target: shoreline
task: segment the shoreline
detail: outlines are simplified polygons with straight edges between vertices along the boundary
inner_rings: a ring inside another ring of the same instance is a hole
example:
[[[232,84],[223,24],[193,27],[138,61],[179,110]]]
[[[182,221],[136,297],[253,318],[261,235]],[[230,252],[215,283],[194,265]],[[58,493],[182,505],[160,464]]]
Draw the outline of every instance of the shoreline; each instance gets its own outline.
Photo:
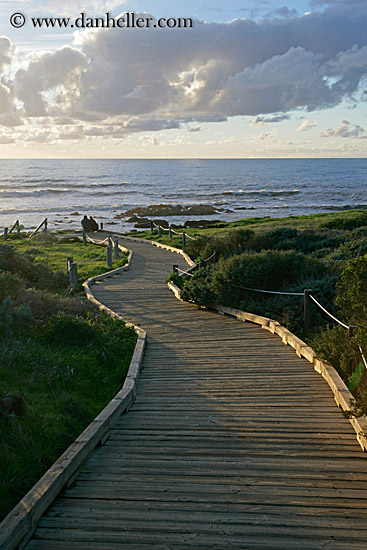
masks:
[[[236,226],[258,224],[262,222],[267,223],[271,222],[288,225],[291,220],[292,223],[298,220],[302,221],[319,217],[346,217],[367,212],[367,208],[360,208],[337,209],[330,211],[321,210],[316,212],[295,215],[289,214],[282,216],[259,216],[253,215],[255,210],[251,210],[252,215],[244,217],[242,210],[239,217],[235,216],[228,219],[230,213],[215,212],[209,215],[183,216],[156,215],[150,216],[142,216],[142,219],[147,218],[157,224],[161,222],[163,227],[170,225],[175,228],[189,232],[196,229],[201,230],[206,228],[197,225],[199,221],[207,222],[208,229],[219,226]],[[58,222],[60,216],[46,215],[43,211],[34,215],[35,223],[22,223],[22,219],[21,215],[12,217],[8,216],[9,222],[8,224],[0,222],[0,234],[4,232],[4,227],[10,228],[17,219],[19,218],[20,224],[24,226],[24,231],[31,231],[47,216],[49,230],[53,232],[81,230],[81,220],[84,214],[84,210],[72,213],[65,217],[68,221],[61,220]],[[151,227],[135,227],[136,221],[128,222],[129,215],[125,219],[120,215],[117,216],[121,218],[121,222],[109,217],[101,216],[96,218],[99,224],[103,222],[104,230],[112,232],[117,231],[121,233],[133,233],[137,232],[148,231]],[[193,221],[192,227],[188,224]]]

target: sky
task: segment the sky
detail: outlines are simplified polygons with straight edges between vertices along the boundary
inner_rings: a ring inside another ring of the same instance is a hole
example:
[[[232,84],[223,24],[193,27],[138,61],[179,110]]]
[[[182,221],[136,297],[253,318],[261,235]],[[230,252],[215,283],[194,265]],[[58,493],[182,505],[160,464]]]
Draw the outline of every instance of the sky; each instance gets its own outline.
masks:
[[[187,0],[183,3],[172,0],[51,0],[0,0],[0,158],[235,158],[366,157],[367,121],[367,1],[362,0]],[[159,19],[192,18],[192,28],[78,28],[82,12],[89,25],[97,18],[126,18],[126,13],[135,14],[135,18],[152,18],[152,26]],[[33,28],[32,18],[70,17],[68,28]],[[12,14],[20,14],[12,20],[20,27],[11,26]]]

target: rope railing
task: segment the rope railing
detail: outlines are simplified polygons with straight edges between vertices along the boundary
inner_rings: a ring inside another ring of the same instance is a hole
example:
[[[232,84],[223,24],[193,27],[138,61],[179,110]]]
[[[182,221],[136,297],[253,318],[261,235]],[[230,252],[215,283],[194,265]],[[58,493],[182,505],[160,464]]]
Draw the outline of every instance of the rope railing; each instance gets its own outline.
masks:
[[[310,294],[309,295],[309,296],[318,307],[322,310],[330,317],[336,322],[345,328],[345,329],[350,330],[351,326],[349,326],[344,323],[338,319],[334,316],[328,311],[317,301],[315,297]]]
[[[274,291],[261,289],[257,289],[249,287],[245,287],[231,283],[227,283],[231,286],[242,289],[244,290],[270,294],[296,296],[304,296],[304,292],[290,292]]]
[[[359,350],[365,367],[367,370],[367,362],[361,346],[359,346]]]
[[[188,271],[186,271],[182,270],[177,267],[176,266],[176,271],[180,273],[181,275],[179,276],[185,275],[189,275],[187,276],[193,277],[194,275]]]
[[[206,259],[202,260],[203,262],[207,262],[214,257],[216,257],[216,251],[214,251],[211,256],[210,256]]]
[[[184,247],[186,243],[186,238],[190,239],[191,240],[196,241],[197,239],[189,235],[185,232],[184,231],[180,232],[174,231],[170,225],[167,229],[167,227],[164,227],[157,223],[153,221],[151,221],[151,230],[153,233],[153,227],[157,228],[158,230],[158,234],[160,237],[161,230],[167,231],[169,232],[169,236],[171,239],[172,233],[174,234],[182,237],[183,245]]]

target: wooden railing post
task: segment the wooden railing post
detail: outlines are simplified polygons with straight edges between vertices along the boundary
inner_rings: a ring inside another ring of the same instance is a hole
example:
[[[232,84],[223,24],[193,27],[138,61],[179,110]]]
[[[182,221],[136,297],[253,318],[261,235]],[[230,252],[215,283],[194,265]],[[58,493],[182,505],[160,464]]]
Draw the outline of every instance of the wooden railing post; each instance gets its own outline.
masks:
[[[309,329],[311,325],[311,304],[310,293],[313,289],[304,289],[304,326],[305,330]]]
[[[172,239],[172,232],[171,225],[169,225],[169,239]]]
[[[87,246],[87,240],[85,231],[82,232],[83,241],[83,245],[86,246]]]
[[[178,265],[174,264],[173,267],[173,274],[177,274],[178,270]]]
[[[8,227],[5,227],[4,229],[4,233],[3,237],[4,235],[4,240],[7,240],[8,234]]]
[[[154,230],[154,226],[153,221],[150,221],[151,229],[150,227],[151,232],[152,234]]]
[[[115,259],[119,259],[120,255],[119,257],[119,250],[118,241],[116,238],[114,241],[114,257]]]
[[[69,265],[69,274],[70,286],[74,288],[76,288],[78,283],[77,276],[77,264],[72,262],[70,262]]]
[[[103,222],[100,222],[100,229],[102,232],[103,228]]]
[[[70,268],[70,264],[73,263],[73,257],[67,257],[67,273],[69,273]]]
[[[45,217],[44,224],[44,232],[47,232],[48,223],[48,219],[46,218]]]
[[[19,220],[17,220],[16,225],[17,232],[19,235],[20,231],[20,225]]]
[[[161,227],[162,226],[158,225],[158,237],[161,237]]]
[[[107,248],[106,252],[107,266],[107,267],[112,268],[112,246],[109,245]]]
[[[182,246],[186,246],[186,234],[184,231],[182,234]]]

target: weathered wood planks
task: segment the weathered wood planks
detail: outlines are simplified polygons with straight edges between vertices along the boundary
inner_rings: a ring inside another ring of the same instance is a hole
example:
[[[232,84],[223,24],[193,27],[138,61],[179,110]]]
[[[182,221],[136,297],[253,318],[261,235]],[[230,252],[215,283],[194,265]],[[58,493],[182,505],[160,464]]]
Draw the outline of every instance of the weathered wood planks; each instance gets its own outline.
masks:
[[[316,549],[327,548],[349,550],[367,548],[367,463],[348,420],[344,419],[336,406],[330,388],[305,359],[301,358],[277,336],[254,325],[206,311],[176,300],[163,283],[174,263],[184,268],[184,260],[150,244],[120,240],[135,251],[130,271],[93,286],[97,300],[148,331],[148,343],[139,382],[135,404],[115,425],[105,445],[97,449],[82,469],[77,481],[58,498],[40,522],[28,549],[162,550],[205,549]]]

